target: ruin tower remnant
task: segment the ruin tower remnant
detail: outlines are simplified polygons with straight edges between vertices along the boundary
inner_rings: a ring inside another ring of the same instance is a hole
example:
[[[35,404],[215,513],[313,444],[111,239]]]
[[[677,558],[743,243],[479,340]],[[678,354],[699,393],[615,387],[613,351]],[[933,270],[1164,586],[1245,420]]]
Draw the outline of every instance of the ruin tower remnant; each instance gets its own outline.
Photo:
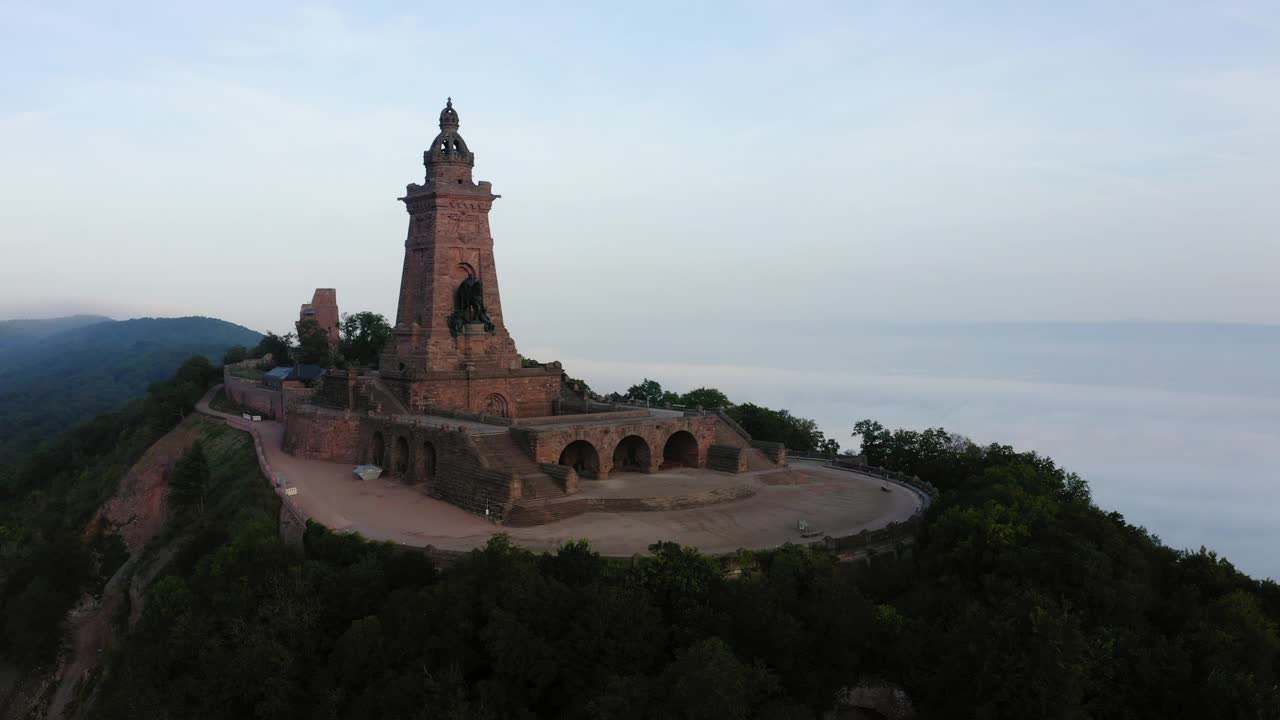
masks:
[[[297,328],[300,335],[303,323],[309,320],[316,322],[318,326],[328,334],[331,351],[336,352],[340,341],[340,316],[336,296],[336,288],[316,288],[310,303],[301,304]]]
[[[497,196],[488,181],[473,181],[474,154],[458,132],[460,123],[450,97],[439,118],[439,132],[423,155],[426,173],[423,184],[408,184],[403,201],[409,216],[397,313],[391,341],[380,363],[382,379],[412,412],[438,407],[509,416],[549,413],[558,391],[559,371],[548,368],[525,368],[504,322],[488,212]]]

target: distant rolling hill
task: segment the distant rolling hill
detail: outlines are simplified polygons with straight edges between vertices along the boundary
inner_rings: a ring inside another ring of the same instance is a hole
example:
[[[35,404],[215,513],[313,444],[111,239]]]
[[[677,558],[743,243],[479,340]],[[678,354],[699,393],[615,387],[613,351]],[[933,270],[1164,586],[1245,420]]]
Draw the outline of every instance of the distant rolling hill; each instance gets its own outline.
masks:
[[[9,321],[0,325],[0,463],[13,460],[70,425],[116,407],[144,393],[150,384],[170,377],[183,360],[193,355],[204,355],[217,363],[227,348],[237,344],[252,347],[261,339],[260,333],[218,319],[203,317],[153,318],[113,321],[91,316],[79,316],[48,321]]]
[[[42,339],[60,332],[103,322],[111,322],[111,318],[95,315],[75,315],[55,318],[39,319],[19,319],[0,321],[0,368],[4,367],[4,356],[16,353],[36,343]]]

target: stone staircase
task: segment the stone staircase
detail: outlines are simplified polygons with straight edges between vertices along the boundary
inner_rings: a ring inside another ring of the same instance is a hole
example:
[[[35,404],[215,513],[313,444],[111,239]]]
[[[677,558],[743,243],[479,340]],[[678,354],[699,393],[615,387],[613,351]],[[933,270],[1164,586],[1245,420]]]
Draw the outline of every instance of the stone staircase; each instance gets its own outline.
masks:
[[[556,480],[539,470],[533,473],[522,473],[517,476],[521,479],[522,498],[528,500],[553,498],[566,496],[564,491]]]
[[[529,527],[547,524],[579,515],[587,511],[589,503],[583,499],[552,503],[519,501],[507,513],[502,524],[509,527]]]
[[[402,401],[382,383],[380,379],[374,378],[363,379],[359,389],[366,397],[368,406],[378,408],[380,413],[386,415],[404,415],[410,413]]]
[[[747,472],[775,469],[779,466],[774,463],[760,450],[752,446],[750,441],[745,438],[726,423],[721,422],[716,425],[713,444],[741,448],[741,457],[745,463]]]
[[[563,488],[555,479],[543,472],[539,466],[518,444],[509,432],[473,435],[472,437],[491,469],[510,472],[520,479],[522,490],[522,500],[544,500],[550,498],[561,498],[566,496]]]

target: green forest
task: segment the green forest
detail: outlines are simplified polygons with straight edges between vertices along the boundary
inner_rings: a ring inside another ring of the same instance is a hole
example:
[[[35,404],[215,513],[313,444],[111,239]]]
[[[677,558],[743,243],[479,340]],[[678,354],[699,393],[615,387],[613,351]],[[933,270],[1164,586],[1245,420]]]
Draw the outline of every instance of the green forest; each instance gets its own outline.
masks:
[[[1280,586],[1251,579],[1210,551],[1166,548],[1155,535],[1092,503],[1088,483],[1042,455],[997,444],[980,446],[943,429],[892,430],[865,419],[854,427],[869,463],[920,476],[940,489],[909,563],[839,563],[819,545],[712,557],[669,543],[656,543],[647,555],[621,559],[600,557],[585,540],[567,543],[554,553],[532,554],[496,535],[485,547],[440,565],[423,553],[308,526],[302,548],[283,543],[277,529],[278,500],[258,469],[248,436],[211,422],[176,472],[178,514],[162,540],[173,556],[145,595],[142,617],[108,653],[92,683],[92,718],[816,718],[832,707],[838,691],[868,677],[902,686],[924,718],[1280,718]],[[217,375],[217,368],[197,358],[126,409],[73,429],[47,452],[30,459],[0,497],[5,625],[0,652],[35,669],[50,663],[68,598],[99,585],[119,558],[109,538],[84,537],[83,524],[122,470],[153,439],[175,424]]]
[[[218,361],[228,347],[237,344],[255,345],[261,336],[254,331],[220,320],[202,317],[172,318],[147,318],[119,321],[88,317],[86,325],[76,325],[73,318],[25,322],[0,335],[0,481],[12,473],[20,458],[76,423],[115,409],[142,395],[151,384],[170,378],[183,361],[194,354]]]
[[[81,593],[97,591],[126,558],[119,537],[87,526],[95,510],[114,493],[121,477],[148,447],[184,419],[207,389],[221,379],[220,368],[201,355],[186,360],[171,378],[151,386],[143,397],[78,425],[20,457],[0,481],[0,604],[4,623],[0,630],[0,654],[28,667],[49,663],[56,655],[64,616]]]

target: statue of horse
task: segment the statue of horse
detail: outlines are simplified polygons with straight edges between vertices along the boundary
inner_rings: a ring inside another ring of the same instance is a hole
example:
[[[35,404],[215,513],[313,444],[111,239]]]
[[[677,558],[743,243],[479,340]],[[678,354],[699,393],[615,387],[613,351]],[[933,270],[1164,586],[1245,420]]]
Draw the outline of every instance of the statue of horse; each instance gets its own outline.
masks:
[[[463,281],[455,292],[455,310],[447,320],[451,335],[456,336],[466,324],[475,323],[483,323],[486,333],[495,331],[495,325],[487,311],[484,301],[484,291],[482,282],[472,277],[468,277]]]

